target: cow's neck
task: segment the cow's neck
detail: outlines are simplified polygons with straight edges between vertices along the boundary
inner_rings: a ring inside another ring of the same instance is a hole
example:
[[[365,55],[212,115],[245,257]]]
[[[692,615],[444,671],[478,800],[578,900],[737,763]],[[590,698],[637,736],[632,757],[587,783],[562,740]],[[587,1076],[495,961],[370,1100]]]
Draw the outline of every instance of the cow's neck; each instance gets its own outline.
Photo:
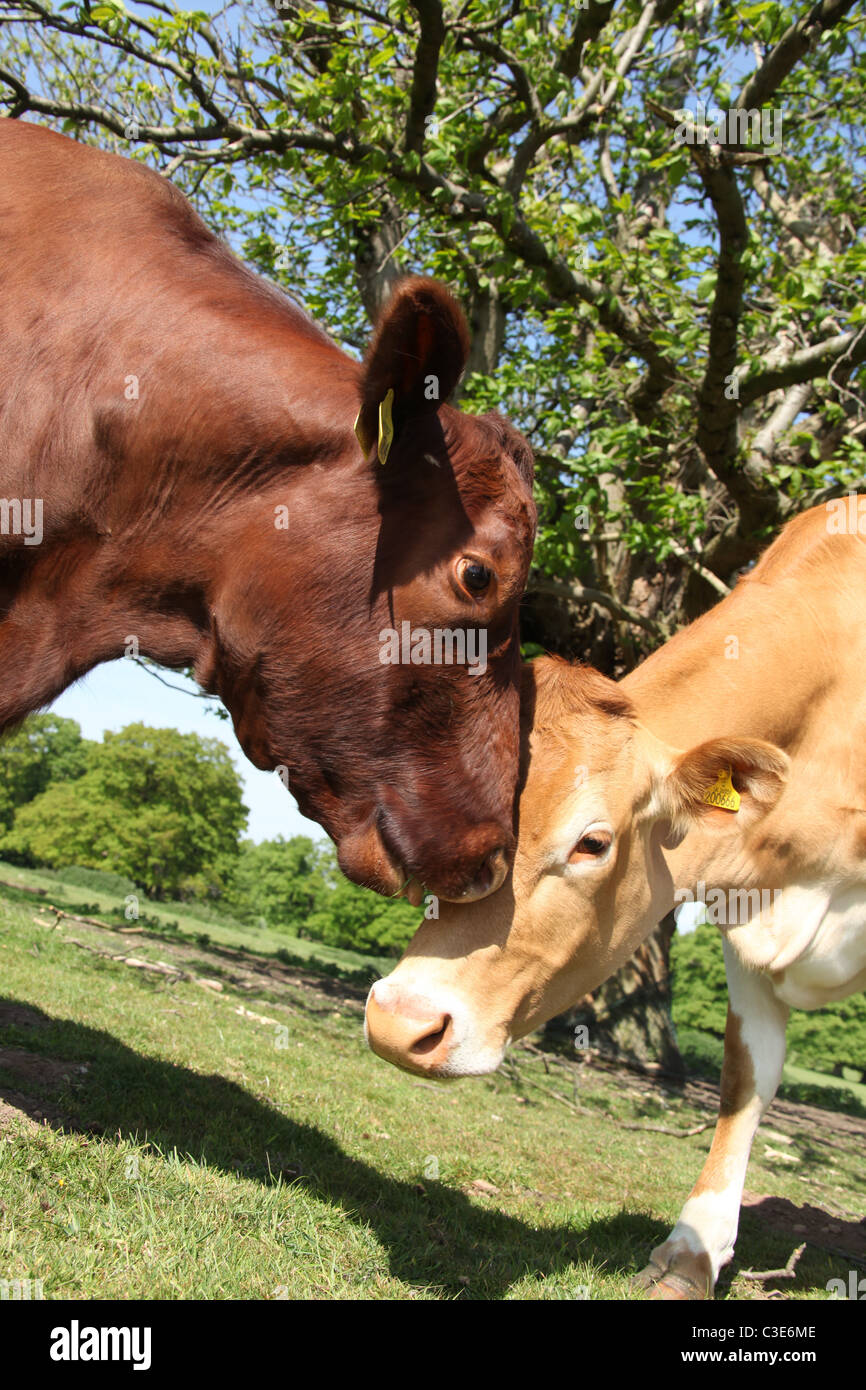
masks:
[[[259,526],[277,525],[276,506],[284,507],[296,526],[299,515],[315,514],[322,496],[337,491],[336,473],[350,472],[357,449],[351,430],[352,398],[339,402],[346,427],[333,433],[334,458],[316,463],[302,451],[296,467],[284,464],[277,476],[227,460],[222,464],[203,444],[199,478],[194,461],[160,492],[156,469],[150,468],[148,485],[139,484],[143,469],[137,457],[117,463],[116,491],[125,498],[119,525],[116,512],[107,518],[84,505],[60,535],[47,534],[41,545],[0,552],[0,694],[0,731],[56,698],[64,689],[99,664],[125,656],[146,656],[170,668],[193,667],[204,686],[219,693],[222,634],[217,631],[215,605],[229,567],[243,557],[253,569],[258,562],[248,534]],[[359,487],[343,489],[355,512],[361,505]],[[52,516],[50,492],[45,499],[45,516]],[[153,496],[160,495],[160,509],[154,510]]]
[[[0,625],[0,667],[5,673],[0,689],[0,730],[14,724],[30,712],[49,703],[69,685],[103,662],[122,657],[150,656],[162,664],[178,668],[203,662],[211,640],[204,584],[198,579],[185,576],[179,559],[173,577],[154,572],[139,586],[122,564],[113,564],[98,538],[82,537],[11,557],[11,564],[20,567],[14,581],[1,586],[5,613]]]
[[[174,312],[157,337],[127,344],[121,329],[111,332],[111,306],[106,307],[105,341],[97,340],[93,367],[101,387],[93,398],[69,391],[74,406],[63,417],[62,455],[45,423],[46,446],[39,457],[25,452],[0,461],[3,494],[43,498],[44,537],[40,545],[0,549],[0,730],[48,702],[95,665],[136,651],[170,667],[193,666],[216,684],[212,606],[228,563],[259,562],[250,538],[264,513],[284,503],[296,514],[315,512],[323,494],[337,486],[326,474],[349,467],[359,456],[351,426],[358,406],[358,365],[283,300],[229,262],[217,265],[204,288],[220,307],[217,312],[177,287],[187,316]],[[129,361],[142,364],[132,386],[123,386]],[[134,320],[133,307],[123,298],[124,325]],[[152,306],[141,305],[141,322],[150,323]]]
[[[745,579],[730,597],[667,643],[624,679],[622,685],[637,707],[639,718],[652,733],[675,748],[684,749],[709,738],[726,735],[764,738],[791,752],[799,741],[808,737],[831,681],[837,677],[826,636],[834,615],[782,585],[772,587]]]
[[[845,573],[844,561],[827,574],[818,570],[777,578],[772,585],[745,579],[730,597],[671,641],[623,681],[644,726],[669,746],[683,750],[717,736],[759,737],[784,749],[792,759],[791,784],[773,818],[771,836],[764,835],[759,865],[752,836],[718,836],[708,829],[693,829],[676,849],[664,854],[675,885],[693,885],[698,879],[720,886],[749,886],[768,871],[767,846],[775,841],[795,843],[803,820],[796,807],[811,806],[821,816],[840,800],[858,804],[858,789],[843,787],[837,774],[850,763],[844,745],[851,735],[849,724],[860,704],[859,684],[866,659],[866,644],[850,609],[863,573]],[[778,886],[794,861],[768,866]],[[840,647],[838,633],[845,632],[844,652]]]

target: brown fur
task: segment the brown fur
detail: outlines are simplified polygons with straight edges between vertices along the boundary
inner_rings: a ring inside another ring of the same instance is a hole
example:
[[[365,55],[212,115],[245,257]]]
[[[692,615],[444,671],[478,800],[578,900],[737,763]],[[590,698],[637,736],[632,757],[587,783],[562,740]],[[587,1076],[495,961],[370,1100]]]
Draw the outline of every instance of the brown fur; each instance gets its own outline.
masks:
[[[567,736],[569,720],[592,713],[635,722],[636,714],[634,704],[620,686],[590,666],[574,666],[560,658],[546,656],[525,667],[524,686],[524,710],[531,703],[533,731]]]
[[[729,1006],[727,1016],[718,1119],[710,1151],[691,1195],[696,1196],[705,1191],[723,1191],[731,1181],[731,1156],[737,1153],[736,1131],[745,1106],[755,1098],[755,1075],[753,1059],[743,1040],[741,1019]]]
[[[224,699],[245,752],[261,768],[285,766],[298,804],[337,840],[342,866],[357,881],[393,893],[413,874],[447,898],[471,886],[494,848],[510,853],[518,753],[519,657],[516,620],[533,542],[532,457],[524,440],[500,416],[468,417],[443,402],[466,363],[467,335],[462,315],[445,287],[418,278],[399,284],[362,366],[351,359],[279,291],[241,265],[207,229],[177,190],[151,171],[26,122],[0,120],[0,255],[4,267],[0,319],[0,496],[44,499],[44,541],[28,548],[17,536],[0,535],[0,729],[47,702],[97,663],[121,656],[130,635],[143,653],[173,668],[192,664],[204,687]],[[484,627],[488,633],[488,671],[473,677],[465,667],[390,666],[379,663],[379,630],[405,621],[429,628]],[[362,455],[352,429],[357,411],[377,405],[388,383],[395,389],[395,439],[386,467]],[[466,554],[490,566],[496,579],[483,599],[466,595],[455,581],[455,565]],[[431,372],[440,378],[440,400],[426,401],[422,387]],[[289,530],[274,527],[277,507],[288,508]],[[138,379],[138,399],[127,398],[128,377]]]

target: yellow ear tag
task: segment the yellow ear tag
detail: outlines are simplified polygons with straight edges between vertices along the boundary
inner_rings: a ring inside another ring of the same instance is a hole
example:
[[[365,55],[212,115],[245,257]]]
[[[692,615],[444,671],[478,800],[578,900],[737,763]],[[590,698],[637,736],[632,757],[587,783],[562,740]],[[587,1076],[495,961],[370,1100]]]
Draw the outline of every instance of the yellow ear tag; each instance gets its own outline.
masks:
[[[372,442],[369,437],[360,425],[361,415],[362,411],[360,409],[354,423],[353,429],[361,449],[364,455],[368,455],[372,446]]]
[[[707,804],[727,810],[735,812],[739,810],[741,799],[740,794],[734,788],[731,779],[731,770],[729,766],[720,771],[714,784],[704,793],[703,800]]]
[[[379,422],[378,455],[381,465],[385,464],[393,441],[394,431],[392,416],[392,405],[394,397],[394,390],[390,388],[379,406]]]

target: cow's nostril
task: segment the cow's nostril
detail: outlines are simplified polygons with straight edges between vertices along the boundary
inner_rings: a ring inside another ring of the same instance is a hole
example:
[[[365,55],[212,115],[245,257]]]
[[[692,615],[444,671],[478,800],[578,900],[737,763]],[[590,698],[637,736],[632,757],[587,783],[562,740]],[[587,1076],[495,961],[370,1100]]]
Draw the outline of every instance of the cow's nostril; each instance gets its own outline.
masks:
[[[474,875],[466,885],[463,891],[454,901],[472,901],[486,896],[499,888],[504,881],[508,870],[508,851],[504,845],[500,845],[489,851],[479,863]]]
[[[494,881],[500,873],[504,873],[507,868],[508,856],[505,845],[498,845],[486,857],[483,867],[483,872],[490,882]]]
[[[424,1056],[435,1050],[443,1042],[450,1027],[451,1021],[450,1015],[444,1015],[441,1027],[419,1038],[409,1049],[411,1054],[415,1055]]]

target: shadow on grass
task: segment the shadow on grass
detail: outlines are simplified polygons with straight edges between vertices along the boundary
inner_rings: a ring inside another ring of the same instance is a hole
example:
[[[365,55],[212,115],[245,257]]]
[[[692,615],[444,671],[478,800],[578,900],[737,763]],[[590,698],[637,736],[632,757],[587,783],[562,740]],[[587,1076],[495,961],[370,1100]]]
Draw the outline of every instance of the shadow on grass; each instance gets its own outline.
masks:
[[[40,1010],[0,996],[0,1033],[8,1050],[0,1058],[0,1082],[15,1088],[14,1106],[57,1129],[115,1137],[152,1146],[267,1185],[282,1177],[303,1186],[308,1194],[343,1209],[352,1220],[369,1224],[388,1252],[391,1274],[407,1283],[441,1288],[445,1296],[492,1299],[502,1296],[521,1276],[567,1275],[576,1261],[584,1259],[606,1275],[631,1275],[643,1265],[649,1250],[666,1232],[661,1224],[643,1215],[617,1215],[579,1231],[566,1224],[536,1230],[521,1219],[473,1205],[463,1193],[436,1183],[419,1184],[395,1179],[343,1151],[328,1134],[314,1126],[296,1122],[219,1074],[205,1075],[136,1052],[105,1031],[49,1016]],[[24,1078],[18,1069],[25,1048],[31,1060]],[[45,1060],[41,1076],[35,1054]]]

